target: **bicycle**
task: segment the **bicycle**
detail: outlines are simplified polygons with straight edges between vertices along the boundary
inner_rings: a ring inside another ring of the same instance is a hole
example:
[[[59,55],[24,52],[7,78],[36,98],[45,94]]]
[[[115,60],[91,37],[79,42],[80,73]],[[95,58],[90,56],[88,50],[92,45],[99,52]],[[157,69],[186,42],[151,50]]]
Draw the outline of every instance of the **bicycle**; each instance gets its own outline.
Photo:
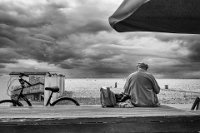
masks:
[[[29,101],[23,93],[24,87],[25,89],[27,84],[29,88],[31,86],[33,85],[29,83],[29,82],[22,78],[24,77],[28,77],[29,76],[24,73],[19,73],[19,78],[18,80],[21,86],[19,94],[18,94],[16,99],[10,98],[12,99],[6,100],[2,100],[1,99],[0,104],[6,103],[10,103],[14,106],[23,106],[23,105],[20,101],[20,99],[22,99],[29,105],[27,106],[32,106],[31,102]],[[80,105],[75,99],[68,97],[61,97],[57,99],[53,102],[51,104],[51,99],[53,95],[53,93],[57,93],[59,92],[59,88],[57,87],[46,87],[45,90],[51,91],[51,93],[47,101],[46,106],[49,106],[47,105],[53,106],[62,102],[66,103],[67,102],[71,102],[77,106],[81,106]]]

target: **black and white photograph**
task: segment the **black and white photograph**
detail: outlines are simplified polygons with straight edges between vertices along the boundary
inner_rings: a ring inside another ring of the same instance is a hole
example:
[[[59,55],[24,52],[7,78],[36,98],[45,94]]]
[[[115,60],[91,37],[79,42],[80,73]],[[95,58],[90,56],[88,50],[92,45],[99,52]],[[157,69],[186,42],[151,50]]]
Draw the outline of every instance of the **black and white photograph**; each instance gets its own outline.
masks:
[[[200,133],[200,11],[200,0],[0,0],[0,133]]]

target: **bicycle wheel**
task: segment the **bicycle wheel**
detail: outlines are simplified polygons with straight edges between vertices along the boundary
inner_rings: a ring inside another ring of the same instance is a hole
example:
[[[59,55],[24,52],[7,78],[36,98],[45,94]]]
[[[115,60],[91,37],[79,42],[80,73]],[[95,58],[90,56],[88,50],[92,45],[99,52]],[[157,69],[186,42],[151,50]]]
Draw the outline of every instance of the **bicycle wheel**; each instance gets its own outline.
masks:
[[[51,106],[60,105],[74,105],[75,103],[76,106],[80,106],[80,105],[75,99],[67,97],[63,97],[61,98],[60,98],[55,101],[51,104]]]
[[[18,101],[14,100],[1,100],[0,102],[0,106],[23,106],[23,104]]]

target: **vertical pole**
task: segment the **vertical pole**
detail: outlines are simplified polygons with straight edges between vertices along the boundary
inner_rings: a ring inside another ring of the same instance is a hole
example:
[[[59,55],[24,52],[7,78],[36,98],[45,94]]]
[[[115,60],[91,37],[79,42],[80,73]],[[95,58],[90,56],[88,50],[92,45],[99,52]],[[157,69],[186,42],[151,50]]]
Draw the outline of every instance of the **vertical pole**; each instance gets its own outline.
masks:
[[[168,89],[168,85],[165,85],[165,89]]]

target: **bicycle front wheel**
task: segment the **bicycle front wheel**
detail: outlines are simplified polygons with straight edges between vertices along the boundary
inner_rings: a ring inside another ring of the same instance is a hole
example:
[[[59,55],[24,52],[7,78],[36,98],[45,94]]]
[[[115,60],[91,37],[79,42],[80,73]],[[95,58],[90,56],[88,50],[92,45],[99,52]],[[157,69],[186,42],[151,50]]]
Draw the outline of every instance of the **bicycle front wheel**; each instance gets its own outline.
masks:
[[[80,105],[75,99],[67,97],[63,97],[61,98],[60,98],[55,101],[51,104],[51,106],[60,105],[74,105],[75,103],[76,106],[80,106]]]
[[[0,102],[0,106],[23,106],[23,104],[18,101],[14,100],[1,100]]]

